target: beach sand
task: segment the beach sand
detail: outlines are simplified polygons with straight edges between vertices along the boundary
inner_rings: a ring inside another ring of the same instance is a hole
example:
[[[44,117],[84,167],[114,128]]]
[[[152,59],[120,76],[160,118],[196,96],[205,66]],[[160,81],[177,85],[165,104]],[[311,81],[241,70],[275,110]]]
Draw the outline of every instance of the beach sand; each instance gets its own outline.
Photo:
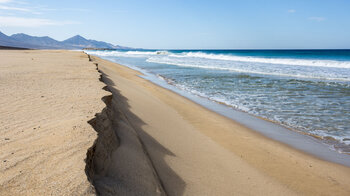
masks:
[[[204,108],[183,97],[139,77],[140,73],[120,65],[95,57],[90,57],[82,52],[64,51],[30,51],[0,51],[0,105],[0,195],[79,195],[90,194],[111,195],[350,195],[350,168],[340,165],[324,161],[267,138],[231,120]]]
[[[88,61],[86,55],[81,52],[58,51],[16,50],[10,51],[0,50],[0,167],[0,195],[74,195],[93,194],[94,192],[85,174],[85,161],[87,149],[91,147],[97,136],[97,132],[86,122],[94,117],[95,113],[100,112],[105,106],[101,98],[109,93],[101,89],[104,85],[98,81],[99,75],[92,63]]]

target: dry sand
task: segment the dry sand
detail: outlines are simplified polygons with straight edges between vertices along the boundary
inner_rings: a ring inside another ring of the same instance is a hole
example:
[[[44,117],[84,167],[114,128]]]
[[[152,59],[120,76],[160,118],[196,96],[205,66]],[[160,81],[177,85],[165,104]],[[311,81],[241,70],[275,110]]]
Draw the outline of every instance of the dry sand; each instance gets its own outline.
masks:
[[[55,51],[36,51],[32,50],[12,51],[0,50],[0,184],[0,195],[80,195],[94,193],[85,173],[85,161],[87,149],[91,147],[97,136],[96,131],[86,122],[94,117],[95,113],[100,112],[105,106],[101,98],[109,93],[102,90],[103,84],[98,81],[99,75],[92,63],[88,61],[87,56],[81,52]]]
[[[82,195],[87,194],[114,195],[350,195],[350,168],[321,160],[269,139],[233,121],[206,109],[170,91],[157,86],[139,77],[140,73],[120,65],[94,57],[89,61],[87,55],[81,52],[63,51],[0,51],[0,188],[0,195]],[[103,76],[98,81],[99,75],[94,64],[98,65],[99,70]]]

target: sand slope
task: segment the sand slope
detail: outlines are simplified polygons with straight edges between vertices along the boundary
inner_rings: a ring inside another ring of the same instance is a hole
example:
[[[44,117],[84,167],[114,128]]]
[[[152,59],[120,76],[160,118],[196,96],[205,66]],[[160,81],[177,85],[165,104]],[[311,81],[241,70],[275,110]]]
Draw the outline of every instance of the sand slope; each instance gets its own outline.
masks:
[[[85,161],[87,149],[91,147],[97,135],[95,130],[86,122],[94,117],[95,113],[99,112],[106,106],[100,99],[109,93],[101,89],[104,85],[98,81],[99,75],[94,66],[83,52],[55,51],[8,51],[0,50],[0,57],[0,174],[0,195],[75,195],[92,194],[93,190],[85,175]]]

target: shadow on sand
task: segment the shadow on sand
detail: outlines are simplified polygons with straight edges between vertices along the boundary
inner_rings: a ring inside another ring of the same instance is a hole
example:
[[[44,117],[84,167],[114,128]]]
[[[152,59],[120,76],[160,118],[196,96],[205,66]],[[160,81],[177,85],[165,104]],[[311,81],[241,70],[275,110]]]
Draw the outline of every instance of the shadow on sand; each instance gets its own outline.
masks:
[[[109,76],[98,69],[101,75],[100,81],[104,82],[107,86],[103,88],[113,94],[102,98],[106,105],[102,112],[97,114],[95,118],[90,120],[89,122],[99,134],[93,146],[88,150],[86,161],[86,172],[89,180],[94,186],[98,195],[122,195],[126,194],[131,195],[183,195],[186,184],[169,166],[165,160],[165,156],[177,156],[163,146],[143,129],[146,124],[140,118],[130,111],[130,106],[127,98],[122,95],[119,90],[115,88],[115,84]],[[94,64],[98,68],[98,63]]]

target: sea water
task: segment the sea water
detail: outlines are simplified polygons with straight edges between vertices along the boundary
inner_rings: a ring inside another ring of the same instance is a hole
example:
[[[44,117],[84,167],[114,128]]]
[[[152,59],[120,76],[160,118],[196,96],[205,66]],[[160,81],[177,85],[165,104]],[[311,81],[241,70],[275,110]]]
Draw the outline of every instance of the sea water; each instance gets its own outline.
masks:
[[[124,65],[136,67],[157,76],[169,84],[194,95],[202,97],[274,122],[300,132],[322,138],[342,152],[350,152],[350,50],[117,50],[113,51],[85,51],[88,53],[108,59]]]

